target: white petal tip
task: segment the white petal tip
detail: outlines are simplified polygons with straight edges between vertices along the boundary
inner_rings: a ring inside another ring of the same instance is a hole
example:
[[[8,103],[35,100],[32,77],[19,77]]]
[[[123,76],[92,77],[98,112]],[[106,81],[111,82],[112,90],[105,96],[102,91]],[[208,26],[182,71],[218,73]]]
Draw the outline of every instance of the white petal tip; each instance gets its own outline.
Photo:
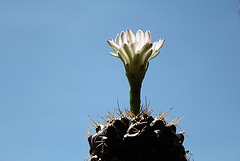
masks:
[[[110,52],[108,53],[113,56],[118,58],[119,57],[118,54]]]

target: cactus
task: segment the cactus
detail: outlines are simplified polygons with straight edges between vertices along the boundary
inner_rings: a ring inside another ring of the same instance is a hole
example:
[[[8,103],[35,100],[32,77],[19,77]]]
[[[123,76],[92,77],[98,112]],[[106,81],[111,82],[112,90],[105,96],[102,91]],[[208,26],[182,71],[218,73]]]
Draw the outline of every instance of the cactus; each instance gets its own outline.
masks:
[[[142,83],[149,65],[149,61],[158,55],[165,40],[161,39],[151,44],[151,36],[150,31],[146,31],[145,35],[141,30],[137,30],[136,37],[129,28],[126,32],[121,31],[121,34],[117,34],[115,41],[111,40],[107,41],[109,45],[113,48],[114,53],[110,52],[110,55],[121,59],[124,65],[126,74],[130,87],[129,96],[130,94],[130,110],[121,111],[119,107],[117,110],[119,116],[115,118],[114,114],[109,113],[105,118],[101,118],[106,122],[103,124],[91,120],[96,124],[91,127],[96,129],[96,134],[92,134],[88,133],[88,140],[90,147],[89,153],[91,157],[91,161],[187,161],[186,152],[183,146],[184,136],[184,132],[176,133],[176,126],[181,122],[181,118],[176,119],[169,123],[166,122],[165,116],[167,115],[168,111],[153,118],[151,115],[152,111],[148,111],[148,107],[147,102],[145,109],[141,109],[141,104],[140,95]]]

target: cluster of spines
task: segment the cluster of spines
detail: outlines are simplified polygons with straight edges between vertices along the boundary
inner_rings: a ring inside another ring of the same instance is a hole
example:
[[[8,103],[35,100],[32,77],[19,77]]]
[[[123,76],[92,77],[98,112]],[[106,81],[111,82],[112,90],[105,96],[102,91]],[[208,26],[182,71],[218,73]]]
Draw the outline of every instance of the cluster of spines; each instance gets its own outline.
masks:
[[[156,150],[158,146],[158,141],[161,141],[160,145],[163,145],[170,148],[165,148],[166,150],[175,152],[173,146],[181,149],[180,151],[178,150],[181,154],[175,154],[183,157],[179,157],[184,161],[186,160],[184,147],[182,145],[184,138],[184,132],[176,133],[176,126],[180,123],[182,118],[178,118],[173,120],[169,123],[166,122],[165,118],[170,110],[162,114],[160,113],[155,119],[151,116],[152,110],[148,111],[147,106],[145,110],[141,110],[141,114],[137,116],[133,117],[131,111],[126,110],[123,112],[119,109],[117,109],[112,113],[109,112],[106,119],[102,117],[105,125],[100,124],[99,121],[95,122],[90,116],[90,119],[95,123],[90,129],[96,128],[96,134],[92,135],[88,132],[88,139],[90,147],[90,153],[91,161],[105,160],[108,161],[110,157],[112,161],[113,157],[117,161],[121,161],[117,158],[123,158],[123,154],[124,155],[131,153],[138,153],[137,151],[141,152],[141,149],[138,149],[137,145],[154,146],[152,153],[160,153]],[[116,112],[117,110],[118,117],[114,116]],[[153,138],[153,133],[158,139]],[[137,160],[137,158],[132,158],[133,160]],[[139,158],[140,161],[144,159]],[[166,138],[170,138],[167,141]],[[126,146],[127,144],[127,150],[125,146]],[[166,135],[162,133],[166,133]],[[173,154],[171,152],[169,154]]]

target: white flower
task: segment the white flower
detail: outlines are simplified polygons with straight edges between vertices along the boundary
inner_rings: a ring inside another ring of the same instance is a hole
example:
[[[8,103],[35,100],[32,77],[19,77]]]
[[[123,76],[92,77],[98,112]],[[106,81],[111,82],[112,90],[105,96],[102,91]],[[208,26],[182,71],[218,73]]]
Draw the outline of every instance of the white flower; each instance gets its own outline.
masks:
[[[110,52],[110,55],[120,58],[124,64],[126,71],[127,76],[129,72],[132,73],[144,76],[149,64],[149,61],[160,53],[160,51],[159,51],[163,44],[165,40],[160,39],[152,44],[151,41],[151,36],[150,31],[146,31],[145,34],[140,30],[137,31],[136,36],[133,33],[129,28],[126,32],[126,34],[123,30],[119,35],[118,33],[114,42],[111,38],[111,40],[107,41],[108,43],[113,49],[115,53]]]

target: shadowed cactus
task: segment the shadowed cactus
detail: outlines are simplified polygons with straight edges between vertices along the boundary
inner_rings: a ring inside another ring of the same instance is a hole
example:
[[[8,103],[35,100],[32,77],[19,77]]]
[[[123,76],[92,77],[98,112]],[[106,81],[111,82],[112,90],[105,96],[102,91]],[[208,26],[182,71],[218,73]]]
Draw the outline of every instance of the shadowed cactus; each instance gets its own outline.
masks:
[[[110,114],[105,121],[105,125],[95,123],[96,134],[92,135],[89,135],[88,139],[90,148],[91,161],[101,161],[99,160],[108,161],[187,161],[186,154],[185,150],[182,144],[184,140],[184,132],[176,133],[176,125],[179,124],[181,119],[177,119],[172,122],[168,124],[165,120],[165,116],[167,112],[154,118],[148,113],[143,111],[141,114],[136,117],[131,117],[131,111],[126,111],[125,113],[119,112],[119,117],[114,118],[114,116]]]
[[[145,34],[140,30],[136,32],[136,37],[131,30],[127,30],[126,33],[122,31],[120,35],[117,35],[115,41],[111,40],[106,42],[113,48],[115,53],[110,53],[111,55],[121,59],[125,68],[125,73],[128,79],[130,87],[130,111],[126,109],[123,113],[118,107],[117,113],[119,117],[115,117],[114,114],[109,113],[106,117],[106,119],[102,117],[104,124],[97,123],[91,119],[96,124],[91,127],[96,129],[96,134],[88,134],[88,140],[90,147],[89,153],[91,157],[91,161],[187,161],[185,150],[183,146],[184,136],[184,132],[176,133],[176,125],[180,123],[182,118],[176,119],[169,123],[166,122],[165,117],[167,115],[168,111],[153,118],[151,115],[152,111],[148,112],[148,104],[144,110],[140,108],[141,101],[140,98],[141,85],[149,65],[149,61],[158,55],[165,40],[161,40],[151,43],[151,34],[147,30]]]

